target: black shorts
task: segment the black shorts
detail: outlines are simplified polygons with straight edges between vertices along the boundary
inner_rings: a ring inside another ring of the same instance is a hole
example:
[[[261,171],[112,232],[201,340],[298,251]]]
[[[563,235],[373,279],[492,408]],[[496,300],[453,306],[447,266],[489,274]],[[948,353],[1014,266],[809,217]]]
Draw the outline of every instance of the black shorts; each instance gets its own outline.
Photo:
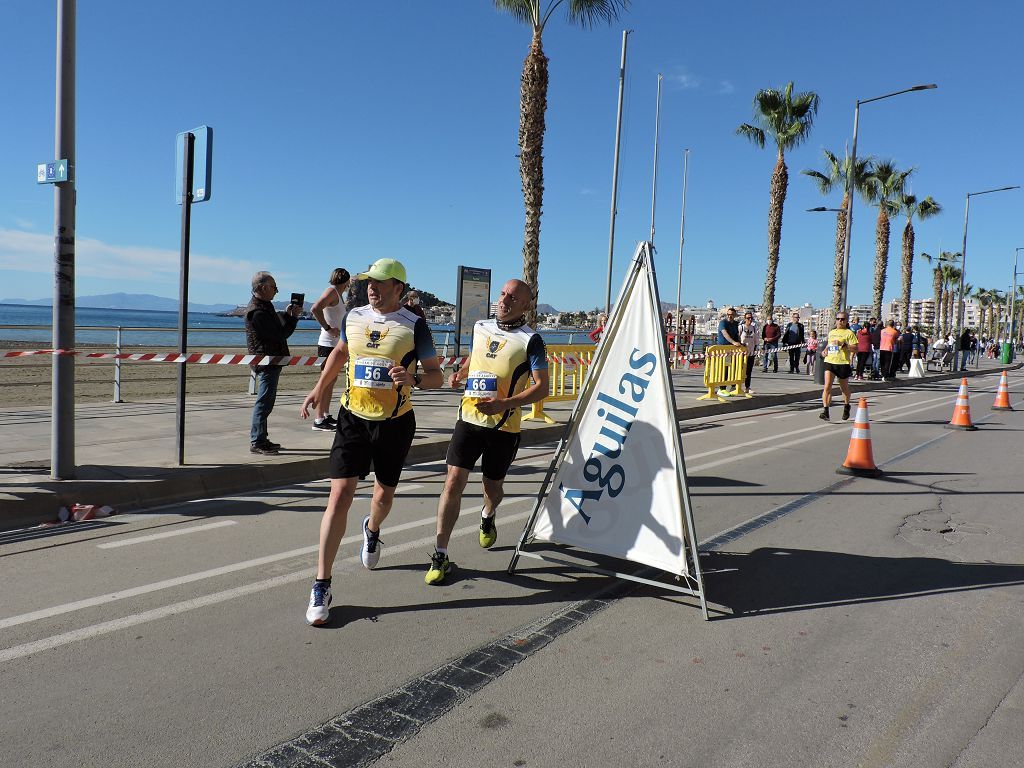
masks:
[[[329,475],[330,479],[365,478],[372,468],[379,484],[396,488],[414,436],[416,425],[414,413],[410,411],[398,417],[381,421],[370,421],[351,414],[347,409],[341,407],[337,420],[337,430],[331,450]]]
[[[317,345],[317,356],[321,358],[326,358],[319,364],[321,369],[326,365],[326,359],[333,351],[334,347],[328,346],[323,346]]]
[[[825,362],[824,365],[824,371],[832,372],[836,378],[842,380],[849,379],[852,373],[851,365],[847,364],[837,364]]]
[[[503,432],[502,430],[471,424],[461,420],[456,423],[447,451],[446,461],[448,465],[472,471],[478,459],[482,456],[481,470],[484,477],[491,480],[503,480],[516,455],[520,441],[520,433]]]

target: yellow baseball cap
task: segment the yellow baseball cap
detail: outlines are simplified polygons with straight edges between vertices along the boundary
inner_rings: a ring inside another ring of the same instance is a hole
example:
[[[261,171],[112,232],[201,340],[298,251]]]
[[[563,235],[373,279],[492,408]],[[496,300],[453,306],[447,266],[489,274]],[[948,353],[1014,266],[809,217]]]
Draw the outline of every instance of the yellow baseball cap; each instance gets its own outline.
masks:
[[[405,267],[398,260],[387,258],[381,258],[376,261],[364,272],[356,275],[356,279],[361,279],[372,278],[376,280],[381,280],[394,279],[404,283],[408,283]]]

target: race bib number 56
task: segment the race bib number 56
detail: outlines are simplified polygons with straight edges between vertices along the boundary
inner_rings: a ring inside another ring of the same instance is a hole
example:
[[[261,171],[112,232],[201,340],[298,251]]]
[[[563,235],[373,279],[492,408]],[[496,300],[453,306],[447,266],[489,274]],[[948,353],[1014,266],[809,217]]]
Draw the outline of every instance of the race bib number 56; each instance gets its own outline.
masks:
[[[391,359],[367,357],[365,358],[358,358],[354,361],[353,386],[358,387],[376,389],[393,388],[393,382],[389,374],[389,369],[395,364]]]
[[[497,394],[497,376],[492,373],[475,371],[477,372],[471,372],[466,381],[465,390],[466,397],[491,398],[496,398]]]

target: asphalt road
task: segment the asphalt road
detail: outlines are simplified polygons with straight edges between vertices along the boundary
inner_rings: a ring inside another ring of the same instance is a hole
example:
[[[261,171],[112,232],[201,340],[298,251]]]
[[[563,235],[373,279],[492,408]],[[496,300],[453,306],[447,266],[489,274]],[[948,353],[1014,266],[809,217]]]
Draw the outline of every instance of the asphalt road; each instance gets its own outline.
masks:
[[[523,449],[499,515],[499,544],[487,552],[475,544],[479,486],[471,484],[451,552],[458,569],[446,587],[424,585],[443,465],[410,468],[382,536],[385,546],[379,568],[365,572],[355,556],[366,493],[356,503],[335,574],[331,625],[316,630],[303,624],[326,482],[183,504],[53,534],[29,532],[0,534],[0,766],[135,766],[350,765],[375,758],[378,765],[525,766],[1024,766],[1024,540],[1021,387],[1011,385],[1012,413],[989,411],[998,377],[973,379],[972,406],[979,432],[947,431],[957,384],[944,382],[880,393],[870,400],[874,459],[887,473],[880,479],[848,479],[835,473],[849,446],[850,423],[822,423],[812,402],[682,423],[695,517],[713,620],[705,623],[691,598],[526,559],[512,578],[504,571],[548,462],[549,449]]]

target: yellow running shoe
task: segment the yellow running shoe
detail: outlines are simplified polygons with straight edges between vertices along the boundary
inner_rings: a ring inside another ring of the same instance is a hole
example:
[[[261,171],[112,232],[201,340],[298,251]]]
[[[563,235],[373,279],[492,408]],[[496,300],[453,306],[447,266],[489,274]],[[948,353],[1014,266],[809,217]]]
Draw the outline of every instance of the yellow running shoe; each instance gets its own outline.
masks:
[[[496,542],[497,536],[495,521],[495,514],[490,517],[485,517],[481,516],[481,520],[479,538],[479,543],[482,548],[489,549]]]
[[[446,554],[435,551],[431,556],[431,564],[425,576],[425,583],[429,585],[439,585],[444,582],[451,566],[451,562]]]

